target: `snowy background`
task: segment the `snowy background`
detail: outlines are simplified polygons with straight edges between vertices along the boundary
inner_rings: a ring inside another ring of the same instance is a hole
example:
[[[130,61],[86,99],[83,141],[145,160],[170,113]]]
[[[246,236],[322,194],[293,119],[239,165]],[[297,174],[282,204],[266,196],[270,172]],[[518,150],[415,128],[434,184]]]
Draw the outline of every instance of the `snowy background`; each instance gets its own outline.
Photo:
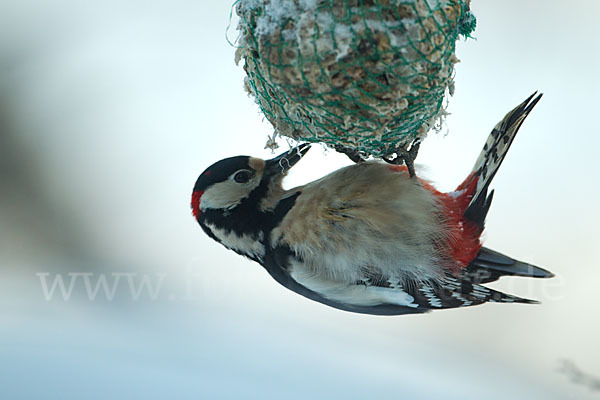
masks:
[[[233,63],[234,49],[224,40],[231,4],[225,1],[153,0],[145,1],[7,0],[0,2],[0,382],[2,399],[260,398],[543,399],[591,399],[600,397],[600,320],[597,305],[600,266],[599,167],[597,162],[600,143],[597,120],[600,63],[597,25],[600,3],[582,0],[471,2],[479,23],[473,40],[459,43],[455,97],[450,100],[449,134],[429,137],[418,160],[427,167],[427,175],[445,189],[452,189],[469,171],[490,129],[504,114],[537,89],[546,94],[523,127],[494,183],[496,194],[487,227],[487,246],[552,270],[558,277],[544,281],[508,279],[493,286],[516,294],[543,300],[539,306],[492,304],[419,316],[377,317],[344,313],[309,301],[279,286],[258,266],[222,248],[203,234],[189,213],[189,195],[197,175],[215,160],[239,154],[272,157],[263,147],[270,129],[242,89],[243,71]],[[344,158],[316,147],[295,169],[288,186],[306,182],[347,163]],[[105,277],[108,291],[92,289]],[[65,296],[56,280],[63,279]]]

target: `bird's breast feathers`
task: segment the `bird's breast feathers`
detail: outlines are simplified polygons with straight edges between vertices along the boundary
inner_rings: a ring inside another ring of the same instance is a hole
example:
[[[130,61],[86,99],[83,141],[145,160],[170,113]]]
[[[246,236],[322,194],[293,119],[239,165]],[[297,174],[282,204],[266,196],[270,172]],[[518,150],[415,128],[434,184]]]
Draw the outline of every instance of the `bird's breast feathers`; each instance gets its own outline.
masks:
[[[443,207],[432,193],[410,178],[407,173],[382,163],[366,162],[343,168],[303,187],[294,206],[271,233],[271,243],[273,247],[282,244],[288,246],[297,257],[303,260],[304,271],[296,272],[304,279],[313,278],[354,284],[372,273],[398,281],[434,279],[443,275],[440,245],[448,239],[443,220]]]

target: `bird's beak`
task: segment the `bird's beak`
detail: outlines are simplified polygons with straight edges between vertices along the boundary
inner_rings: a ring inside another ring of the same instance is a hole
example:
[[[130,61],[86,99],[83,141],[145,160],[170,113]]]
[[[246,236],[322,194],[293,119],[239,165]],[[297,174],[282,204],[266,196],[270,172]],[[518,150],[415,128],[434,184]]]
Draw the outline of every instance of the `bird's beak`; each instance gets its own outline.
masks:
[[[293,148],[286,152],[276,157],[266,161],[265,167],[265,171],[269,174],[273,176],[280,175],[282,176],[286,174],[292,166],[293,166],[307,153],[311,146],[311,145],[305,143]]]

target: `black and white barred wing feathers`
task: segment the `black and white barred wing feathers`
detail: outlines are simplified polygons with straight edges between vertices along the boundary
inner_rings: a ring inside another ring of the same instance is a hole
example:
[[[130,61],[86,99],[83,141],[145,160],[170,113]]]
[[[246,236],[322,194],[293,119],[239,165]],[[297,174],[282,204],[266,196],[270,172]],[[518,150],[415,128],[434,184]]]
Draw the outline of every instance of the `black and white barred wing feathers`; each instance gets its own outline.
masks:
[[[448,275],[443,279],[437,280],[400,282],[396,280],[368,273],[373,268],[365,268],[362,278],[352,283],[348,283],[326,277],[307,269],[306,264],[288,249],[278,248],[277,252],[279,256],[275,263],[285,268],[270,272],[274,278],[290,289],[308,298],[339,309],[353,312],[376,315],[396,315],[422,313],[437,309],[444,309],[464,307],[482,304],[486,302],[521,303],[536,303],[534,301],[496,291],[478,284],[482,279],[491,276],[472,271],[468,271],[456,277]],[[494,278],[485,280],[487,282],[497,279],[501,274],[497,274]]]

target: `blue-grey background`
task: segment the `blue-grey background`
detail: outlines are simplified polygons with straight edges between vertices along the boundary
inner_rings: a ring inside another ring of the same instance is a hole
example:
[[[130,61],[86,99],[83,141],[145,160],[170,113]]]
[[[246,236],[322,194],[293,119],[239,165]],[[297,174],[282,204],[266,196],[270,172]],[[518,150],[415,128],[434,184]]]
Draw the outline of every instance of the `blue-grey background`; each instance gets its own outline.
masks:
[[[233,64],[233,49],[224,38],[231,5],[228,1],[107,0],[99,2],[70,0],[3,0],[0,9],[0,398],[9,399],[399,398],[406,399],[593,399],[600,393],[570,380],[560,361],[567,360],[592,377],[600,375],[600,326],[598,304],[600,230],[598,177],[600,64],[597,25],[600,3],[582,0],[471,2],[479,23],[473,40],[459,43],[455,95],[450,102],[447,135],[430,135],[418,159],[441,189],[451,189],[467,175],[490,129],[508,111],[536,89],[546,94],[527,121],[495,181],[496,195],[487,226],[486,245],[555,271],[557,278],[546,281],[508,279],[492,286],[544,302],[537,306],[492,304],[419,316],[375,317],[344,313],[301,298],[277,285],[260,267],[211,242],[196,225],[189,210],[189,194],[199,172],[220,158],[241,154],[271,157],[263,147],[270,129],[242,88],[243,70]],[[344,158],[316,147],[294,170],[287,185],[304,183],[347,163]],[[91,300],[84,279],[93,287],[103,276],[115,293],[108,297],[101,288]],[[74,289],[65,297],[58,286],[48,293],[57,276]]]

